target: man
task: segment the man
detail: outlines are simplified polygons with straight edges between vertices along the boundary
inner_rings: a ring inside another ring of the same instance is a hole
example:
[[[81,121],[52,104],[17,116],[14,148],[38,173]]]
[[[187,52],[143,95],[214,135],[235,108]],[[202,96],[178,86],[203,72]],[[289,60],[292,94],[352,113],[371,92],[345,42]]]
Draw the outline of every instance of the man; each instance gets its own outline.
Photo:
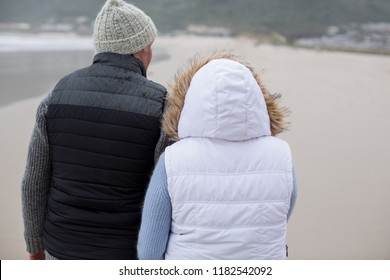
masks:
[[[96,18],[94,30],[94,43],[96,55],[91,66],[74,72],[60,80],[48,97],[43,100],[37,111],[36,122],[30,144],[26,168],[22,184],[22,198],[26,245],[31,259],[135,259],[137,238],[140,221],[141,204],[154,163],[154,157],[159,155],[164,147],[163,136],[160,140],[160,121],[163,110],[166,91],[164,87],[151,81],[146,78],[146,71],[152,58],[152,44],[156,36],[157,31],[151,19],[139,9],[121,0],[108,0]]]

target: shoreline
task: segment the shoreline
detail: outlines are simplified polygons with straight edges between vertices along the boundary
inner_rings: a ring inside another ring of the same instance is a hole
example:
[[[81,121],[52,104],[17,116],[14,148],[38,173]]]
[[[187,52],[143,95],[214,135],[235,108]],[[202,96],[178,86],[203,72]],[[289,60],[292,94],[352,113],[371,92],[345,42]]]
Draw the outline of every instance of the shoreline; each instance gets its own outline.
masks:
[[[4,52],[35,51],[72,51],[93,50],[92,34],[88,35],[81,35],[74,32],[41,32],[31,33],[33,32],[0,31],[0,53]],[[157,39],[162,38],[189,37],[208,38],[227,38],[235,40],[240,40],[240,38],[244,38],[253,41],[255,45],[269,45],[277,47],[282,46],[293,48],[310,50],[349,53],[368,54],[390,56],[390,51],[384,50],[369,50],[338,47],[320,46],[316,45],[312,46],[307,46],[286,42],[272,42],[272,40],[266,39],[261,39],[262,36],[245,35],[229,36],[219,36],[195,34],[183,31],[179,33],[163,33],[158,36]],[[25,43],[27,39],[28,44]]]
[[[89,66],[92,62],[94,53],[92,48],[84,48],[86,40],[92,40],[92,38],[71,34],[68,37],[69,40],[63,49],[57,48],[63,46],[57,42],[54,43],[56,47],[52,49],[50,44],[42,49],[38,48],[36,37],[33,40],[34,49],[28,49],[28,44],[23,44],[23,48],[18,48],[11,51],[2,51],[1,43],[2,37],[0,32],[0,60],[2,64],[11,65],[14,58],[18,58],[22,57],[23,61],[29,64],[35,64],[38,72],[40,67],[47,67],[47,63],[51,61],[59,62],[59,65],[53,64],[50,71],[43,77],[37,77],[35,71],[17,73],[25,83],[15,85],[12,81],[15,72],[10,73],[9,69],[2,69],[0,63],[0,82],[2,85],[2,98],[0,98],[0,109],[21,101],[27,99],[48,94],[58,81],[66,75],[78,69]],[[359,52],[329,49],[310,48],[284,44],[259,43],[256,39],[247,36],[239,37],[226,37],[210,36],[188,35],[160,35],[154,44],[152,65],[148,72],[148,77],[153,80],[156,66],[165,61],[170,60],[175,53],[169,52],[169,41],[174,43],[176,39],[182,40],[211,42],[216,41],[227,41],[226,45],[213,47],[210,43],[206,44],[204,48],[198,48],[197,52],[207,52],[215,50],[229,50],[228,46],[238,42],[257,48],[268,49],[282,49],[316,55],[332,55],[344,57],[359,57],[368,59],[372,57],[381,58],[388,58],[390,56],[386,54]],[[26,96],[18,96],[13,93],[22,91],[18,87],[25,86],[26,82],[32,85],[32,89],[27,92]],[[45,43],[50,37],[51,39],[60,37],[65,40],[60,33],[39,34],[44,38],[41,43]],[[156,81],[167,87],[177,70],[172,67],[170,74],[171,77]],[[60,57],[65,55],[67,58],[56,61],[56,57]],[[37,80],[44,80],[42,84],[33,84]],[[43,62],[43,66],[39,57],[44,58],[47,62]],[[241,50],[233,50],[234,53],[239,54]],[[79,39],[82,43],[81,47],[77,45]],[[74,46],[68,49],[69,44]],[[192,55],[187,57],[188,60]],[[23,43],[21,39],[19,43]]]

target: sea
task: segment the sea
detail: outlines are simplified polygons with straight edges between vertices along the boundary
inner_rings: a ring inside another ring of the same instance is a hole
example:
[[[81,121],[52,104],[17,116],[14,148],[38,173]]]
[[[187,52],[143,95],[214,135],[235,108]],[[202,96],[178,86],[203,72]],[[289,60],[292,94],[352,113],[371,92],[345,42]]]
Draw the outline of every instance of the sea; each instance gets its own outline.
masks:
[[[47,95],[61,78],[70,73],[78,69],[89,66],[92,62],[94,56],[92,36],[82,36],[71,34],[63,34],[39,33],[35,34],[27,33],[0,33],[0,108],[24,99]],[[153,61],[165,60],[168,55],[154,51]]]

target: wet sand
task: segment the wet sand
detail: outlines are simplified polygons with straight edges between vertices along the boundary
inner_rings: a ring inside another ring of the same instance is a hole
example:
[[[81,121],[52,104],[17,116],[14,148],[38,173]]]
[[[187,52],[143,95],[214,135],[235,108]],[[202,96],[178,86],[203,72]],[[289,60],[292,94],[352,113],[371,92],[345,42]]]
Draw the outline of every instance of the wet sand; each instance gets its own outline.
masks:
[[[149,71],[149,78],[166,85],[170,83],[176,70],[196,52],[217,49],[231,50],[244,57],[257,69],[261,71],[265,83],[271,92],[282,93],[282,104],[290,108],[290,130],[279,136],[289,142],[292,150],[298,182],[298,200],[295,210],[288,226],[287,239],[289,247],[290,259],[390,259],[390,174],[389,170],[390,146],[390,90],[388,84],[390,73],[390,56],[318,51],[263,45],[259,45],[246,38],[223,38],[179,36],[177,37],[159,37],[154,46],[156,56],[162,58],[153,61]],[[28,144],[34,121],[35,109],[45,93],[67,72],[90,63],[91,51],[73,52],[62,52],[62,60],[70,62],[65,70],[36,70],[17,68],[4,76],[4,63],[0,64],[1,79],[0,124],[2,128],[0,151],[0,182],[1,190],[0,201],[2,208],[0,221],[0,259],[27,259],[23,237],[20,198],[20,184],[25,165]],[[46,64],[57,63],[54,54],[49,52],[41,54],[49,59]],[[6,100],[2,97],[10,91],[19,97]],[[32,78],[22,81],[16,80],[22,72]],[[20,58],[20,53],[8,53],[10,60]],[[27,91],[30,87],[34,89],[30,96]]]

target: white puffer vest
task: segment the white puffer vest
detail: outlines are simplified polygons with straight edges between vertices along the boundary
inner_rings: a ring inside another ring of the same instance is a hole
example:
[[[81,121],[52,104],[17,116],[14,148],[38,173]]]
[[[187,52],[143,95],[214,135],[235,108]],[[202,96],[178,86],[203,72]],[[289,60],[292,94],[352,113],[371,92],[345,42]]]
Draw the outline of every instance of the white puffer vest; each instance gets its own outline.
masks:
[[[200,69],[193,78],[185,100],[178,127],[180,140],[165,150],[165,162],[168,180],[168,190],[172,204],[172,218],[171,231],[165,256],[166,259],[285,259],[285,247],[286,224],[293,184],[291,151],[286,141],[270,136],[269,119],[263,95],[251,73],[246,67],[234,61],[223,59],[218,59],[210,62]]]

